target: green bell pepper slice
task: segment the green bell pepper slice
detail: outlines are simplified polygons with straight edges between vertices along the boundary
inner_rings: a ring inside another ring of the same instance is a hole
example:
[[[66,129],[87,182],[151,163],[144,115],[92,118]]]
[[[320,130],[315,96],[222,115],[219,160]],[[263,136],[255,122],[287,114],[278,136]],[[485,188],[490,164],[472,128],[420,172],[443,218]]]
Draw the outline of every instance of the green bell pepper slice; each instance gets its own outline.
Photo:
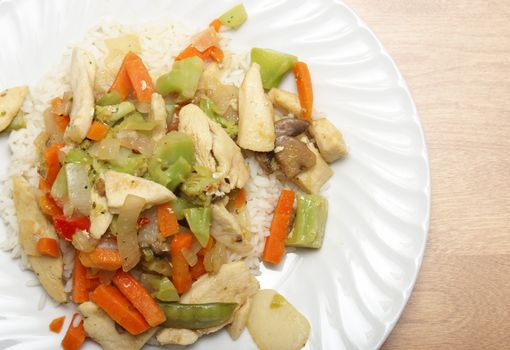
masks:
[[[205,208],[189,208],[184,210],[184,214],[190,228],[190,229],[199,242],[202,247],[204,247],[208,244],[212,212],[211,207]]]
[[[166,317],[166,321],[162,325],[166,327],[181,329],[203,329],[218,326],[228,322],[238,305],[237,303],[218,303],[196,304],[163,303],[159,303]]]
[[[298,59],[296,56],[283,53],[270,49],[254,48],[251,51],[251,61],[259,64],[263,87],[266,89],[270,89],[279,85],[283,77],[294,65]]]
[[[156,127],[157,123],[156,121],[148,121],[144,118],[142,114],[138,112],[135,112],[124,118],[124,120],[118,125],[119,129],[127,130],[144,131],[150,131]]]
[[[204,68],[204,62],[198,57],[195,56],[178,61],[173,64],[172,71],[159,77],[156,83],[156,91],[163,95],[167,95],[170,93],[178,93],[180,97],[186,100],[193,98],[197,89],[199,80]]]
[[[323,197],[319,195],[302,195],[297,197],[297,203],[296,216],[293,227],[287,239],[286,245],[290,246],[310,248],[319,248],[322,246],[326,222],[327,218],[328,206],[327,200]]]

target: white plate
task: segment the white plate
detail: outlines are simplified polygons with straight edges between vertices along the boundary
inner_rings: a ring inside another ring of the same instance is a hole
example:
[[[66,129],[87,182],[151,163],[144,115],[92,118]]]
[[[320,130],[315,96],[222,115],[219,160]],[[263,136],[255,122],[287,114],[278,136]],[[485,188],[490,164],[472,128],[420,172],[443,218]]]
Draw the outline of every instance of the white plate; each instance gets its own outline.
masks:
[[[376,37],[345,4],[333,0],[256,0],[244,1],[250,18],[234,36],[233,47],[267,47],[295,54],[309,64],[314,83],[315,105],[343,131],[351,153],[347,159],[334,164],[335,175],[325,193],[330,203],[330,211],[325,242],[321,250],[290,253],[278,269],[265,269],[260,279],[263,287],[276,288],[310,320],[312,330],[307,349],[372,349],[380,346],[395,324],[409,297],[420,266],[428,230],[430,195],[429,169],[424,138],[411,96],[397,68]],[[200,28],[238,1],[100,0],[2,0],[0,4],[0,28],[2,47],[0,51],[0,89],[19,84],[36,82],[50,67],[58,62],[65,46],[82,38],[88,29],[105,17],[125,23],[150,21],[166,15]],[[25,287],[25,283],[34,277],[28,272],[22,272],[6,253],[0,253],[0,349],[57,349],[62,335],[51,334],[47,329],[49,321],[65,312],[50,304],[42,311],[36,311],[42,289]],[[237,342],[232,342],[226,332],[200,339],[193,349],[256,349],[247,331]],[[0,158],[2,164],[7,164],[8,154],[5,136],[1,139]],[[73,307],[67,306],[65,311],[69,316]],[[96,348],[94,344],[87,344],[87,349]],[[284,84],[293,85],[289,77]]]

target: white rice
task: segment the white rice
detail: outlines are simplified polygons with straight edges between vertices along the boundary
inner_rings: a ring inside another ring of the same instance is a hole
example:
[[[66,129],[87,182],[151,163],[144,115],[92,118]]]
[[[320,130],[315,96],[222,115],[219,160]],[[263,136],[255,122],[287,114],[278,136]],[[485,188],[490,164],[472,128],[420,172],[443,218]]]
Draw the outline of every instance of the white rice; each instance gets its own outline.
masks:
[[[83,41],[67,47],[60,63],[51,69],[36,85],[32,86],[22,108],[26,116],[27,127],[10,133],[8,143],[12,155],[7,174],[0,179],[0,215],[6,226],[6,239],[0,243],[0,249],[10,252],[12,258],[20,258],[22,270],[30,267],[18,242],[18,228],[12,196],[11,176],[22,176],[36,188],[38,183],[38,151],[34,145],[34,140],[44,128],[43,113],[48,106],[51,99],[71,90],[68,78],[68,70],[72,48],[79,47],[85,50],[95,59],[97,66],[96,89],[103,91],[108,88],[118,67],[108,69],[103,62],[108,53],[104,40],[134,33],[138,37],[142,49],[141,56],[153,79],[170,70],[174,58],[189,42],[190,36],[195,30],[178,25],[167,19],[151,23],[129,26],[112,23],[104,23],[90,30]],[[246,186],[248,202],[247,207],[251,221],[250,231],[252,235],[253,250],[246,256],[230,255],[230,260],[245,259],[252,272],[257,273],[264,244],[264,238],[268,235],[273,211],[281,188],[280,182],[273,176],[266,176],[253,158],[248,160],[252,179]],[[221,69],[225,72],[221,78],[223,82],[239,86],[249,65],[249,52],[231,54],[227,53]],[[71,291],[70,277],[72,272],[74,255],[73,250],[67,242],[61,242],[64,264],[65,291]],[[221,43],[225,47],[228,43],[228,32]],[[46,298],[44,296],[39,303],[41,309],[44,305]],[[28,281],[27,285],[38,285],[37,281]]]

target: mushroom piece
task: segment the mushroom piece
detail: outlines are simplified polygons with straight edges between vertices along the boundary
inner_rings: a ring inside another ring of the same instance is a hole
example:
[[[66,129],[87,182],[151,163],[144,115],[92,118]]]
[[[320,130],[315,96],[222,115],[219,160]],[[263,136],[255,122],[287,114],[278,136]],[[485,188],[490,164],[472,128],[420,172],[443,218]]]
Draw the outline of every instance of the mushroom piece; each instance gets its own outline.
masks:
[[[277,137],[282,136],[296,136],[301,134],[306,131],[310,124],[308,121],[289,117],[290,118],[284,118],[279,120],[275,122],[275,129]]]
[[[254,152],[254,157],[257,162],[264,172],[268,175],[274,173],[277,169],[278,171],[278,166],[275,160],[273,152]]]
[[[28,86],[19,86],[0,92],[0,132],[6,129],[15,117],[21,108],[26,95],[28,91]]]
[[[302,172],[312,168],[316,163],[316,156],[306,145],[306,144],[293,137],[287,136],[280,136],[275,141],[276,149],[281,149],[277,152],[275,152],[275,157],[282,171],[288,179],[292,179]]]

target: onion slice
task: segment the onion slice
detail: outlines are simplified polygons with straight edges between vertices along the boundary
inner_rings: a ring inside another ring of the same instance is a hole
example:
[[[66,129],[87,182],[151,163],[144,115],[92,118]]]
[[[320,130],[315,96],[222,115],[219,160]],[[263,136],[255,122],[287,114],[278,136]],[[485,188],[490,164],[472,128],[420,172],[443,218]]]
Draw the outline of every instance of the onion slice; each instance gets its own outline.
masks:
[[[138,237],[137,233],[138,229],[137,220],[145,204],[145,200],[143,198],[133,195],[128,195],[122,207],[121,207],[117,221],[117,243],[122,262],[122,269],[127,272],[137,265],[141,258],[141,254],[138,242]]]
[[[68,193],[70,204],[84,216],[89,216],[91,208],[91,190],[88,175],[88,170],[85,165],[74,163],[70,163],[65,166],[66,172]]]
[[[115,139],[110,139],[106,138],[92,145],[88,150],[89,153],[96,158],[102,160],[111,160],[116,159],[119,155],[120,148],[121,144],[119,140]]]
[[[219,43],[220,39],[218,35],[214,29],[210,27],[194,36],[192,39],[192,46],[195,47],[198,51],[203,52],[210,47],[215,46]]]

